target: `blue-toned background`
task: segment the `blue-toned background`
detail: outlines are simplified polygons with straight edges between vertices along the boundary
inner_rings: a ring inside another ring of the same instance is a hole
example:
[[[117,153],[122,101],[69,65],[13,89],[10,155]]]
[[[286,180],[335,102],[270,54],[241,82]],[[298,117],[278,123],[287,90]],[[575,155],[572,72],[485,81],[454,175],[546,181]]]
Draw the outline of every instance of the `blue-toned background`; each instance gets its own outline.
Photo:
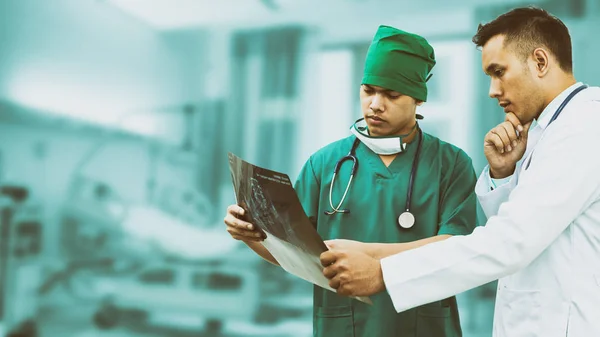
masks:
[[[366,48],[380,23],[423,35],[434,45],[438,62],[429,83],[430,99],[419,111],[427,117],[421,124],[426,131],[461,147],[472,157],[477,173],[486,165],[482,151],[483,135],[504,118],[497,102],[487,97],[489,83],[481,69],[480,53],[470,41],[479,23],[519,5],[537,4],[563,19],[572,33],[576,78],[597,85],[599,76],[600,0],[415,0],[1,0],[0,5],[0,249],[0,337],[19,328],[47,337],[143,336],[215,336],[308,337],[312,335],[312,286],[255,257],[245,246],[229,238],[223,222],[226,206],[234,202],[226,155],[228,150],[255,164],[288,173],[293,180],[306,158],[321,146],[348,134],[348,127],[360,114],[358,92]],[[495,289],[494,282],[458,296],[465,337],[490,337]]]

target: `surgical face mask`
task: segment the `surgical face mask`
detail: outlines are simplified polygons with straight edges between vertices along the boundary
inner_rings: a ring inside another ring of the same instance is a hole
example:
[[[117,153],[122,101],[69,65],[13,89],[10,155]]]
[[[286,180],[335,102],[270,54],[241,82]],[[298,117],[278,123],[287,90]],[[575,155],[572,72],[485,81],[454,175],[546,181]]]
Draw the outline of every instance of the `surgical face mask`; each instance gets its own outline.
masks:
[[[407,134],[396,136],[392,136],[374,137],[369,135],[367,128],[367,124],[363,117],[352,125],[350,129],[353,134],[364,144],[374,152],[380,155],[390,155],[405,152],[407,144],[402,140],[410,135],[417,126],[416,123],[412,130]]]

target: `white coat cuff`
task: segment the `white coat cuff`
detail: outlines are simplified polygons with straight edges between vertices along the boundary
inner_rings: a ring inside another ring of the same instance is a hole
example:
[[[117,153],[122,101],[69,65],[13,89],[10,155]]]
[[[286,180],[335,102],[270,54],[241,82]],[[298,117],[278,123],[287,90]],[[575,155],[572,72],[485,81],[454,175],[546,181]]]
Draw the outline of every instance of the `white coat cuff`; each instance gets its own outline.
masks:
[[[514,174],[509,177],[501,179],[496,179],[501,181],[500,184],[497,183],[496,187],[492,189],[492,179],[489,174],[489,166],[486,166],[480,176],[476,184],[475,189],[476,194],[484,212],[487,218],[497,214],[500,204],[508,200],[508,196],[517,184],[517,176]]]
[[[476,184],[475,191],[478,196],[482,196],[495,190],[504,188],[516,185],[516,178],[515,174],[504,178],[498,179],[491,178],[489,171],[489,166],[486,166],[483,170]]]
[[[490,187],[494,189],[495,189],[507,183],[511,180],[512,176],[512,175],[507,177],[498,179],[492,178],[489,174],[489,169],[487,172],[487,175],[489,179]]]
[[[383,277],[384,284],[386,285],[386,289],[391,299],[396,312],[401,312],[407,309],[401,305],[402,297],[407,298],[399,292],[399,287],[393,287],[398,281],[397,279],[398,275],[395,271],[399,270],[398,265],[393,263],[392,256],[381,259],[380,261]],[[404,270],[406,273],[406,269],[401,269]]]

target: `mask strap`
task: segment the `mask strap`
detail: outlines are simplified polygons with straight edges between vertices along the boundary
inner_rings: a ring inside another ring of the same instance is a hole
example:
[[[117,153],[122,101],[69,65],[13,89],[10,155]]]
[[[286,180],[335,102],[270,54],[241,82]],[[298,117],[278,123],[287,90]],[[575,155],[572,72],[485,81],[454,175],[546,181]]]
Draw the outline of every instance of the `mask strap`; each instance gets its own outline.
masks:
[[[413,133],[413,132],[418,126],[418,121],[411,129],[408,133],[396,136],[397,137],[403,138],[408,136]],[[367,127],[366,126],[362,127],[356,126],[357,129],[362,132],[367,131]],[[355,123],[355,124],[364,119],[365,118],[359,118]]]
[[[426,82],[428,82],[431,77],[433,76],[433,73],[430,73],[427,77],[425,81]],[[424,117],[422,115],[418,114],[416,114],[416,118],[419,119],[423,119]]]
[[[402,138],[407,137],[411,134],[412,134],[414,130],[418,127],[418,123],[415,123],[415,124],[409,132],[405,134],[399,135],[396,137],[400,137]]]

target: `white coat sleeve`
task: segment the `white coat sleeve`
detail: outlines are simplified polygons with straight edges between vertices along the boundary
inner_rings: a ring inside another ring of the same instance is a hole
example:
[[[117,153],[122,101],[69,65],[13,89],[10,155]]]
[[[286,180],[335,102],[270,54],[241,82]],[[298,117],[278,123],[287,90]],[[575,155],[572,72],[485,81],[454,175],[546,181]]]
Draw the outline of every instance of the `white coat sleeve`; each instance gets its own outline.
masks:
[[[522,172],[519,176],[519,181],[506,202],[501,205],[496,216],[490,217],[485,226],[476,228],[472,234],[465,236],[457,236],[385,258],[381,260],[384,283],[398,313],[430,302],[443,299],[511,274],[525,267],[545,250],[560,234],[570,224],[597,198],[600,184],[600,159],[595,148],[600,142],[600,134],[594,128],[600,121],[599,117],[590,122],[568,125],[557,122],[550,126],[544,139],[539,142],[528,170]]]
[[[493,190],[490,185],[489,166],[486,166],[477,181],[475,191],[479,202],[487,218],[496,215],[501,204],[509,199],[507,198],[516,185],[517,179],[515,174],[506,178],[507,180],[504,184],[497,185]]]

